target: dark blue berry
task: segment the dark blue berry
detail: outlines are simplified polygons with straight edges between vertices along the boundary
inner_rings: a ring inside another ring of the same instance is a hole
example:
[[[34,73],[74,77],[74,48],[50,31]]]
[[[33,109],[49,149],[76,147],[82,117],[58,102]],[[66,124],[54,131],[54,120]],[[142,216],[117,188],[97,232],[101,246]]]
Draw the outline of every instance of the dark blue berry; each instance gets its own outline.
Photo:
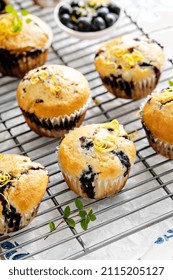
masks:
[[[104,7],[100,7],[102,8],[97,9],[97,15],[100,16],[104,18],[109,12],[108,8]]]
[[[78,20],[77,24],[78,26],[79,31],[82,31],[87,32],[91,30],[91,19],[87,17],[80,17]]]
[[[105,15],[105,17],[104,17],[107,27],[109,27],[113,25],[117,20],[118,19],[118,15],[113,13],[108,13],[110,14]]]
[[[71,11],[71,6],[67,3],[65,4],[59,8],[59,14],[63,14],[67,13],[68,15]]]
[[[118,15],[120,14],[120,9],[116,4],[112,3],[111,2],[108,6],[109,11],[112,13],[114,13]]]
[[[71,21],[71,18],[69,14],[63,14],[61,15],[60,16],[60,20],[64,25],[68,25],[66,24]]]
[[[71,7],[78,7],[78,2],[79,1],[75,0],[71,2]]]
[[[93,26],[92,26],[95,31],[100,30],[102,30],[106,28],[106,24],[103,18],[101,17],[98,17],[94,18],[93,22]]]

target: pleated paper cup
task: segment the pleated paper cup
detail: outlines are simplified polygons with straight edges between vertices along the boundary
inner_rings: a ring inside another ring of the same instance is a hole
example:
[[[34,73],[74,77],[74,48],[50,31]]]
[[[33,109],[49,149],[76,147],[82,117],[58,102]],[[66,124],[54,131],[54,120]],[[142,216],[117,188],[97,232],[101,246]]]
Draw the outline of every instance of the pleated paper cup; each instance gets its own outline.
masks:
[[[153,75],[144,80],[142,80],[138,82],[132,82],[134,81],[129,82],[125,81],[126,80],[119,78],[120,79],[116,79],[116,77],[107,78],[109,77],[103,78],[101,77],[103,83],[107,90],[117,97],[128,99],[140,99],[145,97],[151,93],[157,85],[159,78],[158,76],[157,80],[155,75]]]
[[[143,126],[146,133],[146,135],[150,145],[156,152],[157,153],[166,157],[170,159],[173,159],[173,145],[170,144],[157,138],[148,130],[144,124],[143,122]]]
[[[72,114],[68,115],[55,117],[51,118],[38,118],[38,117],[34,115],[24,111],[21,108],[24,117],[29,127],[38,134],[42,136],[53,138],[57,138],[62,137],[71,130],[76,127],[79,127],[82,123],[84,119],[87,110],[90,102],[90,98],[87,103],[81,108],[77,110]]]
[[[93,184],[94,197],[92,197],[88,196],[85,192],[83,192],[81,183],[80,182],[79,178],[71,176],[62,170],[62,173],[66,182],[70,189],[78,195],[84,198],[99,199],[114,195],[115,194],[121,191],[121,190],[124,186],[128,178],[128,175],[125,176],[127,177],[121,176],[120,176],[116,178],[113,180],[101,180],[97,179],[93,182],[92,186]]]

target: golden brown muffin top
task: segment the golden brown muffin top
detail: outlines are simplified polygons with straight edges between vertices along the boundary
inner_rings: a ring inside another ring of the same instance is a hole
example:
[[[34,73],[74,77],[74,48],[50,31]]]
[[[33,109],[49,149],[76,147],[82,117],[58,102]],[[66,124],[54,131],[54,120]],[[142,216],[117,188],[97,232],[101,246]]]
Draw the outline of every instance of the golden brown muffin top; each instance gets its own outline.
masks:
[[[96,69],[102,77],[108,77],[111,75],[117,76],[121,75],[124,80],[128,81],[132,80],[136,82],[147,78],[152,75],[155,67],[160,70],[164,62],[164,56],[162,48],[157,44],[151,40],[150,40],[145,37],[139,38],[134,38],[130,35],[126,35],[114,39],[110,41],[103,44],[99,49],[96,54],[95,60],[94,62]]]
[[[147,101],[143,107],[141,112],[142,118],[142,122],[146,127],[155,137],[172,145],[173,143],[173,135],[171,131],[173,124],[173,87],[172,87],[165,89],[160,92],[153,93],[152,95],[148,97]]]
[[[88,101],[90,94],[89,84],[84,76],[78,71],[72,68],[66,66],[58,65],[46,65],[30,71],[19,84],[17,92],[17,97],[19,105],[21,109],[30,113],[34,113],[38,117],[48,118],[69,115],[73,113],[83,107]]]
[[[129,138],[122,125],[121,125],[115,120],[111,122],[106,124],[95,124],[83,126],[72,131],[63,139],[60,145],[58,155],[61,168],[64,173],[71,176],[80,178],[84,172],[88,172],[92,171],[93,174],[97,175],[99,180],[113,180],[120,176],[124,174],[124,178],[128,173],[129,169],[131,165],[134,161],[136,153],[135,147],[133,143]]]
[[[0,47],[7,50],[17,52],[26,51],[30,51],[36,49],[44,49],[49,47],[52,39],[52,34],[51,30],[47,24],[43,21],[37,17],[33,15],[29,15],[24,17],[22,17],[22,31],[16,33],[12,32],[11,27],[11,14],[2,14],[4,15],[0,15]],[[31,20],[31,21],[28,25],[26,22],[26,18],[32,19]]]
[[[18,213],[23,214],[28,212],[39,205],[46,190],[48,183],[48,174],[44,167],[40,164],[32,161],[27,157],[14,154],[0,154],[0,209],[3,210],[3,203],[6,202],[6,207],[8,207],[10,212],[10,206],[14,207]],[[0,210],[0,219],[3,218],[3,214]]]

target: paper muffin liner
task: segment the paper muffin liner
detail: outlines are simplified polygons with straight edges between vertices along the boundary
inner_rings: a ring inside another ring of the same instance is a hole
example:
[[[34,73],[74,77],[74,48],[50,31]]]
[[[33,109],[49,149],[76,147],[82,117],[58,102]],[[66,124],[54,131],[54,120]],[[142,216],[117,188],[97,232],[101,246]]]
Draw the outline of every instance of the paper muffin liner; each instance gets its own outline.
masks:
[[[69,115],[61,116],[50,118],[39,118],[36,116],[22,110],[24,116],[27,123],[31,129],[35,131],[39,135],[48,137],[55,138],[61,137],[72,129],[80,126],[84,118],[90,102],[90,98],[85,105],[81,108],[73,113]]]
[[[30,70],[36,68],[45,64],[47,57],[49,48],[51,44],[53,36],[51,28],[44,22],[37,17],[33,15],[29,15],[30,18],[34,20],[34,22],[35,22],[39,23],[45,33],[46,31],[49,36],[44,48],[37,48],[33,49],[30,51],[22,51],[16,50],[18,51],[12,50],[14,51],[7,50],[0,47],[0,73],[5,76],[8,76],[21,78]]]
[[[94,197],[90,197],[82,190],[82,186],[80,182],[79,178],[69,175],[68,173],[62,170],[62,168],[61,167],[62,173],[66,182],[70,189],[80,196],[84,198],[99,199],[114,195],[115,194],[119,192],[124,186],[128,178],[128,173],[125,178],[123,175],[118,177],[113,180],[100,180],[97,178],[92,184],[94,193]]]
[[[44,49],[42,50],[38,49],[29,52],[25,52],[15,53],[2,49],[0,49],[0,73],[5,76],[17,77],[21,78],[30,70],[37,67],[44,65],[46,61],[48,53],[48,49]]]
[[[157,138],[148,130],[144,124],[143,125],[144,129],[146,133],[147,138],[151,147],[157,152],[155,153],[158,153],[168,158],[173,159],[173,145],[170,144]]]
[[[116,96],[121,98],[130,99],[140,99],[145,97],[153,91],[157,84],[160,76],[156,77],[157,76],[153,75],[147,78],[147,79],[136,82],[130,81],[132,82],[125,81],[124,79],[118,78],[116,82],[116,77],[108,78],[110,77],[103,78],[101,77],[103,83],[107,90]]]
[[[29,212],[21,214],[22,213],[19,213],[21,217],[20,224],[19,223],[19,227],[18,231],[19,230],[23,228],[29,224],[34,218],[37,214],[40,203],[38,205],[32,208]],[[0,219],[0,234],[5,234],[16,231],[14,227],[10,227],[9,228],[8,223],[5,222],[4,219]]]

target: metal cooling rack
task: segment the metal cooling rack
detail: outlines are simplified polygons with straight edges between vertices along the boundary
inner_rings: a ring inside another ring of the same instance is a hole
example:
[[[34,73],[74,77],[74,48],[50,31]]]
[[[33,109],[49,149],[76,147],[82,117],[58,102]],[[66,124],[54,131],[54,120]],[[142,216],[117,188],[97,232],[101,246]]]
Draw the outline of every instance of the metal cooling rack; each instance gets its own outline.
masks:
[[[55,151],[59,140],[40,137],[30,130],[26,124],[17,104],[15,95],[19,80],[14,78],[0,77],[0,153],[16,153],[29,156],[32,160],[37,161],[45,165],[50,175],[50,182],[46,193],[41,204],[37,217],[26,228],[7,237],[7,241],[14,240],[18,242],[17,248],[23,248],[31,254],[22,258],[26,259],[32,257],[36,259],[78,259],[111,244],[116,246],[116,242],[148,228],[173,216],[172,204],[173,194],[173,167],[171,161],[156,154],[149,146],[139,118],[136,114],[142,101],[123,100],[117,99],[105,90],[93,65],[94,54],[101,43],[116,36],[129,33],[138,36],[144,35],[143,31],[132,18],[125,13],[118,27],[110,37],[89,41],[82,41],[68,36],[59,30],[53,18],[53,9],[43,9],[34,5],[32,1],[12,1],[17,9],[26,8],[47,22],[53,30],[54,38],[46,64],[65,64],[81,71],[89,81],[92,93],[92,102],[86,116],[84,124],[106,122],[116,117],[125,127],[128,132],[132,133],[137,130],[135,142],[137,149],[137,155],[135,163],[125,188],[120,193],[113,197],[100,200],[84,200],[85,208],[92,207],[98,219],[93,223],[87,231],[82,231],[78,220],[76,229],[69,228],[67,224],[63,224],[58,230],[49,234],[49,238],[45,239],[49,231],[48,224],[51,220],[57,224],[62,218],[64,208],[69,204],[75,213],[73,202],[76,195],[66,186],[58,166]],[[168,85],[168,80],[172,78],[173,62],[168,58],[158,87],[162,88]],[[1,258],[14,249],[10,249],[0,254]]]

